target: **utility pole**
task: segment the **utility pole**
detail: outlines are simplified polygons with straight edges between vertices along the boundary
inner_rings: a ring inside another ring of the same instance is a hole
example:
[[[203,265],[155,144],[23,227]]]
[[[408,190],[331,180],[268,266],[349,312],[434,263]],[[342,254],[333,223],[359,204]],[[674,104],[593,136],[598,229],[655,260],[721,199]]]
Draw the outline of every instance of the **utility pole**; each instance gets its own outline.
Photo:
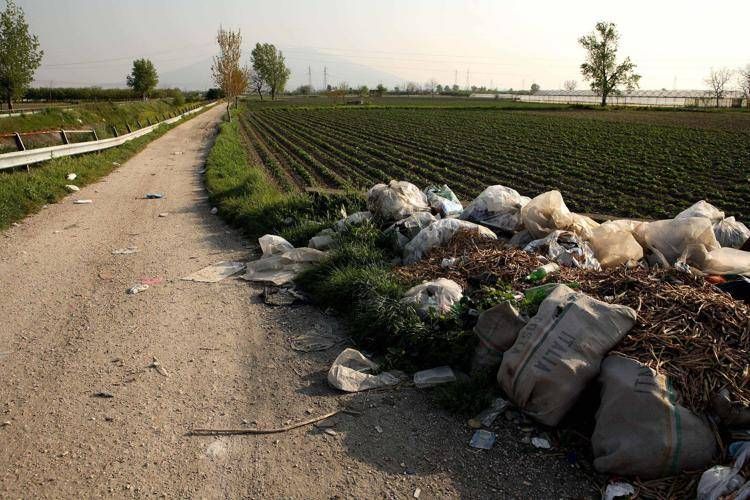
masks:
[[[458,70],[455,70],[454,79],[454,86],[457,86],[458,76]]]
[[[323,74],[324,74],[323,84],[324,90],[328,91],[327,76],[327,68],[328,67],[324,66],[324,70]]]
[[[467,67],[466,74],[466,90],[469,90],[470,88],[469,81],[470,83],[469,70]]]
[[[308,83],[309,91],[312,92],[312,81],[311,72],[311,68],[312,67],[308,66]]]

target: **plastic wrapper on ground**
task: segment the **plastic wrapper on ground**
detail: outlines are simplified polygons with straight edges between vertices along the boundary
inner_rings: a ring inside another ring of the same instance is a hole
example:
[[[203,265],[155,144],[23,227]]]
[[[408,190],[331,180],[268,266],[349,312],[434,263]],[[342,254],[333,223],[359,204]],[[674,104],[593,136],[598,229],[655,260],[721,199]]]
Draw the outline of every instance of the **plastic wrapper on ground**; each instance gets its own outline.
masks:
[[[247,273],[241,277],[249,281],[262,282],[268,282],[277,285],[282,285],[292,281],[300,273],[311,268],[315,264],[323,260],[326,254],[321,251],[309,248],[298,248],[286,252],[265,257],[247,264]]]
[[[345,392],[357,392],[392,385],[399,383],[399,377],[389,372],[384,372],[377,375],[370,374],[379,368],[378,364],[368,359],[361,353],[355,349],[347,348],[338,355],[329,370],[327,378],[330,385]]]
[[[266,234],[258,239],[261,248],[263,257],[280,254],[294,249],[294,246],[282,237],[275,235]]]
[[[600,270],[601,266],[595,255],[594,251],[590,245],[573,232],[557,230],[552,232],[544,238],[533,241],[524,247],[524,251],[531,253],[539,253],[545,256],[549,259],[565,266],[593,270]]]
[[[402,303],[413,304],[420,316],[425,317],[431,313],[446,314],[463,296],[462,289],[460,285],[451,280],[443,278],[440,278],[433,281],[425,282],[409,289],[402,300]]]
[[[443,217],[447,217],[459,215],[463,210],[463,206],[450,188],[445,184],[440,186],[429,186],[424,191],[429,204],[433,211]]]

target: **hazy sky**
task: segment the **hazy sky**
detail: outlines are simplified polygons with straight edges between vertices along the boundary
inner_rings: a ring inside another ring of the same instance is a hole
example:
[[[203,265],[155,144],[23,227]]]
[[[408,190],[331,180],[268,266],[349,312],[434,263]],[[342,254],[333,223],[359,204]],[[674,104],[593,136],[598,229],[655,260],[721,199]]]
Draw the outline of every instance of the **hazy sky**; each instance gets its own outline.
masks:
[[[335,64],[344,59],[397,76],[395,80],[425,82],[431,78],[451,84],[465,85],[467,69],[471,85],[522,88],[536,81],[543,88],[559,88],[564,80],[575,79],[584,88],[578,68],[584,57],[576,39],[591,30],[597,20],[615,21],[621,32],[620,56],[629,55],[642,75],[641,88],[704,88],[703,80],[711,67],[738,67],[750,63],[750,46],[747,26],[748,0],[698,1],[655,0],[622,2],[580,1],[399,0],[362,1],[358,0],[272,0],[268,1],[212,0],[16,0],[26,12],[32,30],[38,34],[46,55],[37,76],[37,84],[65,86],[123,82],[134,57],[150,57],[163,75],[185,67],[204,64],[216,52],[214,37],[218,25],[242,30],[248,50],[257,41],[276,43],[295,68],[312,67],[314,85],[322,85],[322,65],[329,65],[329,84],[344,80],[353,85],[378,83],[356,81],[358,74]],[[293,86],[307,81],[307,73],[297,70],[293,76]],[[189,85],[188,81],[168,83]]]

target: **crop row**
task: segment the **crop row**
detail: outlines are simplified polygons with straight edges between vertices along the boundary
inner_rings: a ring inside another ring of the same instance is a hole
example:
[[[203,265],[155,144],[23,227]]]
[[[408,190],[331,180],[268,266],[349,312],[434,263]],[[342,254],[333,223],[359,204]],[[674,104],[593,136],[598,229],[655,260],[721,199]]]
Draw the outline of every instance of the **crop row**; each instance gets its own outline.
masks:
[[[569,116],[513,111],[447,109],[270,109],[248,112],[247,123],[268,146],[269,153],[307,185],[362,188],[394,178],[408,180],[422,186],[434,183],[447,183],[463,199],[471,199],[489,184],[505,184],[530,197],[548,189],[560,189],[573,210],[618,214],[623,216],[666,217],[703,198],[746,221],[750,215],[750,188],[748,184],[750,144],[745,133],[587,119],[579,114]],[[274,171],[273,160],[262,159]]]

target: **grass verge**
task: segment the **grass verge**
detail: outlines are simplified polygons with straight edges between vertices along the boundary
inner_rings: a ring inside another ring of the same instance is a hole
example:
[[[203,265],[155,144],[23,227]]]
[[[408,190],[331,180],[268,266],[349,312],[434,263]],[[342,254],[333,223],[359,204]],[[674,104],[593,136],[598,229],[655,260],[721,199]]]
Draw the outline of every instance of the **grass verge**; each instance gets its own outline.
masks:
[[[171,125],[162,125],[149,134],[128,142],[120,146],[95,153],[71,157],[64,157],[39,164],[28,172],[21,170],[9,172],[0,172],[0,230],[4,230],[13,223],[41,209],[42,205],[54,203],[68,194],[65,185],[72,184],[82,187],[105,176],[117,167],[116,163],[123,163],[140,151],[149,143],[183,121]],[[77,177],[73,182],[66,179],[67,173],[76,173]]]

